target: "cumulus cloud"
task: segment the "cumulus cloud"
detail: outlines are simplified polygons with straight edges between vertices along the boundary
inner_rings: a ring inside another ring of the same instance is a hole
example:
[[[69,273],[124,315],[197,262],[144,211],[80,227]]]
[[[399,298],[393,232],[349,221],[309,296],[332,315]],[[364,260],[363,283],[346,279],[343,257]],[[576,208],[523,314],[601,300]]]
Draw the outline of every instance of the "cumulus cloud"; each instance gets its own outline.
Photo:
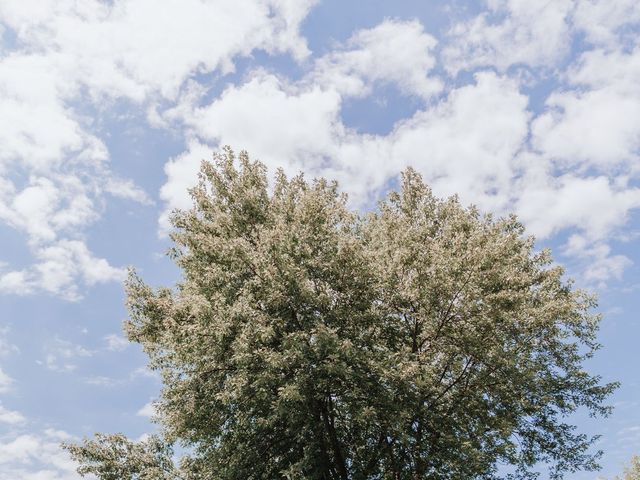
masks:
[[[0,404],[0,423],[11,425],[15,425],[19,424],[24,423],[26,419],[20,412],[11,410],[7,408]]]
[[[290,53],[299,60],[309,54],[306,43],[299,33],[299,24],[316,1],[291,2],[286,0],[169,0],[159,5],[151,0],[135,0],[108,2],[93,0],[74,1],[70,0],[41,2],[30,0],[3,4],[0,16],[18,35],[18,40],[38,48],[61,52],[55,63],[66,72],[63,78],[87,85],[93,97],[109,96],[117,98],[124,96],[140,102],[153,93],[168,98],[175,97],[184,81],[195,72],[232,71],[234,56],[250,54],[256,48],[272,53]]]
[[[601,287],[605,286],[607,281],[613,278],[621,280],[624,269],[632,263],[630,259],[624,255],[612,254],[610,246],[600,242],[594,244],[578,234],[575,234],[570,236],[565,246],[565,253],[573,257],[577,258],[585,263],[584,272],[584,279],[588,282],[596,283]]]
[[[0,393],[3,393],[8,391],[11,387],[14,382],[14,380],[1,369],[0,370]]]
[[[461,70],[490,65],[502,71],[515,64],[522,64],[536,67],[543,66],[552,66],[569,52],[570,44],[570,29],[566,19],[573,9],[574,0],[557,0],[546,2],[533,2],[525,0],[486,0],[487,9],[474,18],[455,24],[449,33],[449,41],[443,52],[445,68],[454,74]]]
[[[111,281],[121,281],[126,277],[125,269],[112,267],[105,259],[96,257],[91,253],[84,242],[77,240],[60,240],[56,242],[39,246],[33,249],[35,262],[31,267],[18,271],[0,272],[0,292],[22,295],[43,291],[73,301],[79,300],[81,296],[78,285],[79,281],[88,286]]]
[[[582,0],[577,3],[573,16],[573,21],[577,29],[585,33],[587,39],[591,44],[611,47],[616,45],[621,41],[626,44],[628,40],[633,41],[635,34],[624,26],[640,24],[640,4],[635,0],[619,0],[613,1],[591,0]]]
[[[212,104],[186,112],[186,123],[202,138],[213,143],[244,144],[247,150],[254,151],[267,163],[295,161],[299,167],[314,167],[336,136],[341,134],[342,127],[338,119],[342,96],[334,90],[324,90],[317,86],[303,86],[293,85],[269,73],[260,71],[255,73],[245,84],[228,87]]]
[[[115,334],[110,334],[104,337],[105,343],[106,341],[107,350],[114,351],[121,351],[127,348],[130,344],[129,340],[119,335]]]
[[[111,176],[105,163],[107,159],[106,149],[100,140],[85,131],[71,110],[65,103],[66,87],[60,86],[63,80],[53,64],[55,54],[16,54],[0,59],[0,107],[3,113],[0,123],[0,143],[4,144],[0,156],[0,221],[22,233],[36,256],[45,255],[61,238],[73,236],[98,218],[100,212],[95,202],[101,191],[100,182]],[[0,293],[28,294],[38,290],[41,285],[49,280],[35,278],[43,265],[22,271],[7,271],[0,273]]]
[[[339,91],[344,95],[362,96],[370,93],[373,85],[377,83],[386,83],[396,85],[403,93],[427,98],[443,89],[442,81],[438,77],[428,75],[434,67],[436,60],[433,50],[437,44],[437,39],[425,32],[421,23],[415,20],[406,22],[387,19],[375,27],[357,31],[348,41],[317,61],[315,67],[315,71],[310,80],[313,84],[324,85]]]
[[[552,70],[562,64],[568,57],[577,35],[582,35],[590,46],[610,48],[617,48],[621,45],[635,45],[636,35],[630,27],[640,25],[640,7],[637,1],[631,0],[604,1],[600,0],[557,0],[546,2],[529,2],[525,0],[484,0],[487,8],[474,17],[456,23],[449,32],[447,45],[443,48],[443,60],[448,71],[453,73],[485,66],[491,66],[503,71],[514,65],[545,68]]]
[[[80,476],[75,472],[76,466],[71,460],[66,452],[61,449],[60,442],[69,441],[72,437],[65,432],[52,429],[48,429],[41,433],[24,433],[12,438],[0,439],[0,480],[79,480]]]
[[[535,176],[531,174],[522,178],[520,183],[522,191],[516,205],[518,213],[536,235],[541,238],[546,238],[562,229],[573,228],[581,230],[588,238],[601,241],[626,222],[628,213],[631,209],[640,206],[640,190],[623,184],[617,184],[604,176],[581,177],[568,173],[560,176],[544,175]]]
[[[91,254],[81,238],[87,227],[100,218],[102,197],[110,195],[146,204],[151,203],[147,194],[129,180],[116,177],[110,170],[108,150],[89,119],[79,114],[79,105],[93,105],[100,115],[116,101],[127,100],[153,111],[156,103],[173,101],[188,78],[199,73],[233,71],[233,57],[249,55],[256,48],[272,53],[288,53],[300,61],[310,53],[299,31],[300,24],[315,1],[260,0],[168,1],[159,6],[150,0],[104,2],[96,0],[32,1],[0,3],[0,23],[15,35],[15,49],[0,58],[0,145],[0,221],[24,234],[35,258],[34,265],[22,270],[6,268],[0,274],[0,293],[29,294],[43,290],[72,300],[81,296],[80,283],[88,285],[122,278],[119,270]],[[70,256],[78,260],[79,267],[68,264]]]
[[[411,120],[401,123],[392,136],[394,158],[403,158],[402,165],[414,165],[433,186],[436,192],[441,195],[459,194],[463,201],[476,204],[488,211],[502,211],[510,199],[510,186],[515,173],[514,157],[522,147],[527,137],[530,114],[527,109],[528,98],[519,92],[519,84],[509,79],[485,72],[476,75],[476,83],[453,90],[445,101],[434,108],[417,113]]]
[[[137,415],[140,416],[150,418],[156,415],[157,414],[156,409],[152,401],[147,403],[140,409],[138,410]]]
[[[606,172],[614,168],[631,169],[637,162],[640,145],[640,86],[637,81],[640,74],[640,47],[629,52],[594,50],[582,54],[576,66],[569,71],[568,78],[570,88],[550,95],[546,102],[546,110],[533,124],[533,140],[535,147],[548,156],[570,163],[580,163]]]

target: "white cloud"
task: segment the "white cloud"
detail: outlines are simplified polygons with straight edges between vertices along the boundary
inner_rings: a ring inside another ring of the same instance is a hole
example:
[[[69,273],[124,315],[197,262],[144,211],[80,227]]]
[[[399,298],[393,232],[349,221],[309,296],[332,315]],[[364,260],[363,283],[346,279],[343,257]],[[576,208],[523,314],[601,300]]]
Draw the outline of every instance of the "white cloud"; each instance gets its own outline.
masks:
[[[299,25],[316,1],[264,0],[168,0],[159,5],[152,0],[133,0],[108,3],[93,0],[49,2],[45,5],[36,0],[3,4],[0,15],[10,27],[17,31],[19,40],[36,48],[61,52],[59,67],[67,70],[67,77],[88,86],[93,97],[105,95],[116,97],[125,96],[139,102],[152,93],[174,98],[184,81],[195,72],[232,71],[234,56],[250,54],[253,49],[262,49],[272,53],[289,53],[300,59],[309,54],[305,40],[299,36]]]
[[[540,2],[524,0],[486,0],[488,10],[469,20],[456,24],[449,33],[449,41],[443,52],[445,67],[449,72],[456,73],[462,69],[470,69],[481,66],[494,66],[502,71],[515,64],[523,64],[535,67],[544,66],[552,66],[569,52],[570,44],[570,30],[567,19],[574,6],[574,0],[559,0]]]
[[[0,292],[4,293],[20,295],[25,295],[33,292],[30,284],[27,279],[27,272],[23,271],[11,271],[0,274]]]
[[[14,425],[20,424],[25,422],[25,417],[20,413],[16,411],[10,410],[0,404],[0,422],[5,424]]]
[[[106,336],[105,335],[104,339],[107,345],[107,349],[111,351],[121,351],[127,348],[130,344],[129,340],[119,335],[115,334],[110,334]]]
[[[626,224],[631,211],[640,207],[640,189],[634,185],[640,170],[640,89],[637,79],[640,74],[640,49],[627,51],[595,49],[582,54],[567,74],[569,88],[551,94],[546,101],[545,110],[532,123],[532,145],[548,165],[548,171],[543,175],[529,175],[523,179],[523,194],[518,202],[518,212],[537,234],[544,237],[568,227],[574,227],[581,234],[570,237],[565,252],[581,261],[584,267],[584,279],[601,284],[612,278],[620,280],[623,270],[631,264],[628,258],[614,253],[606,242]],[[538,211],[547,212],[541,217]]]
[[[106,282],[124,280],[126,273],[124,269],[114,268],[104,259],[95,257],[88,249],[84,242],[77,240],[61,240],[54,243],[40,247],[34,248],[36,263],[26,270],[5,273],[0,276],[0,292],[18,294],[27,294],[37,291],[43,291],[73,301],[79,300],[81,296],[78,288],[79,281],[88,286]]]
[[[392,132],[385,136],[358,134],[345,127],[340,120],[341,96],[333,90],[323,90],[303,79],[300,85],[287,83],[266,72],[257,72],[245,84],[230,87],[216,100],[204,107],[181,110],[193,132],[213,145],[227,144],[247,149],[253,156],[262,160],[272,169],[283,166],[289,174],[302,170],[312,175],[323,175],[340,180],[342,186],[350,193],[355,204],[366,203],[406,166],[412,165],[420,171],[440,195],[459,193],[465,202],[473,202],[488,210],[504,210],[516,193],[511,186],[521,167],[515,159],[527,138],[530,115],[527,109],[528,98],[520,92],[517,82],[489,73],[477,74],[475,83],[451,91],[447,97],[434,106],[417,112],[412,118],[398,122]],[[200,161],[211,156],[210,147],[192,140],[189,150],[165,165],[168,178],[160,193],[168,208],[186,208],[191,204],[184,190],[193,183]],[[166,212],[160,220],[166,228]]]
[[[58,53],[15,53],[0,59],[0,88],[3,94],[0,98],[0,107],[4,114],[0,118],[0,138],[4,144],[0,156],[0,166],[9,162],[19,160],[21,165],[42,171],[59,165],[65,155],[84,150],[92,152],[98,162],[106,156],[102,146],[89,134],[84,131],[71,110],[65,105],[64,100],[75,91],[73,75],[66,81],[57,64],[61,59]]]
[[[1,369],[0,370],[0,393],[2,393],[6,392],[10,389],[12,384],[13,384],[14,380]]]
[[[13,438],[0,440],[0,480],[78,480],[82,478],[75,472],[76,466],[69,457],[67,452],[63,451],[60,446],[60,442],[72,439],[66,432],[49,429],[40,434],[26,433]]]
[[[103,181],[108,185],[114,182],[106,165],[107,153],[103,143],[85,130],[65,102],[68,88],[64,84],[65,79],[56,75],[55,54],[15,53],[0,60],[0,108],[4,112],[0,119],[0,142],[5,146],[0,153],[0,221],[24,234],[34,255],[46,255],[49,247],[53,249],[61,237],[75,236],[99,217],[98,202],[104,191]],[[44,282],[34,278],[42,266],[33,266],[24,270],[0,272],[0,293],[29,294],[39,290]],[[56,281],[76,284],[77,278],[65,278]]]
[[[532,2],[525,0],[485,0],[487,9],[470,19],[456,23],[449,33],[447,45],[442,51],[446,69],[452,73],[490,65],[503,72],[514,64],[553,69],[569,56],[572,44],[578,35],[584,35],[586,42],[592,46],[616,49],[622,46],[636,46],[637,33],[631,26],[637,27],[640,23],[640,6],[636,0],[605,1],[601,0],[558,0],[542,2]]]
[[[533,123],[533,144],[546,155],[566,162],[581,163],[606,171],[614,167],[631,167],[637,165],[640,146],[640,86],[637,80],[640,74],[640,47],[628,53],[616,51],[608,52],[601,50],[589,51],[581,56],[578,65],[569,72],[568,79],[574,88],[552,94],[546,102],[547,110]]]
[[[142,204],[151,205],[153,202],[144,190],[135,185],[131,180],[114,178],[113,177],[108,179],[106,184],[104,187],[106,192],[116,197],[137,202]]]
[[[282,166],[288,174],[295,174],[301,169],[311,175],[323,173],[321,165],[340,170],[339,148],[347,133],[339,118],[342,97],[336,90],[324,89],[310,83],[292,84],[265,71],[256,71],[244,84],[228,87],[219,98],[208,105],[197,107],[191,97],[184,100],[188,103],[169,113],[172,120],[183,120],[197,138],[190,141],[187,151],[169,161],[165,166],[167,181],[161,190],[161,196],[167,206],[160,220],[162,229],[166,229],[168,222],[168,212],[174,208],[188,208],[191,202],[185,188],[193,186],[200,162],[211,157],[213,146],[227,144],[249,151],[254,158],[259,158],[268,165],[271,171]]]
[[[100,204],[105,194],[148,204],[149,197],[128,179],[116,178],[109,169],[107,148],[96,135],[90,117],[77,115],[77,105],[94,105],[99,116],[109,109],[115,100],[126,99],[145,106],[152,113],[156,102],[173,100],[189,77],[198,73],[234,70],[233,57],[249,55],[256,48],[272,53],[289,53],[299,60],[309,54],[305,41],[299,34],[300,23],[316,1],[264,0],[170,0],[159,5],[151,0],[114,1],[80,0],[44,1],[27,0],[0,4],[0,22],[16,34],[15,51],[0,58],[0,145],[0,221],[24,233],[36,259],[36,265],[19,270],[0,272],[0,293],[30,294],[42,290],[71,299],[80,298],[79,281],[87,284],[120,279],[122,275],[105,260],[95,258],[78,239],[89,225],[100,217]],[[72,268],[66,260],[70,255],[80,261],[81,268]]]
[[[555,177],[548,174],[540,175],[527,174],[520,180],[521,193],[516,204],[516,210],[534,234],[541,238],[546,238],[563,229],[574,228],[582,231],[590,239],[602,241],[617,229],[625,224],[629,210],[640,206],[640,189],[630,188],[625,185],[617,185],[605,176],[591,177],[579,177],[568,173]]]
[[[394,133],[392,158],[402,159],[402,165],[414,165],[425,177],[439,195],[459,194],[464,202],[472,202],[489,211],[503,211],[510,199],[512,179],[516,173],[513,160],[518,151],[522,148],[528,133],[528,123],[530,114],[527,110],[528,98],[520,92],[517,82],[489,73],[476,74],[476,83],[452,91],[446,100],[432,109],[419,112],[409,121],[401,123]]]
[[[149,402],[143,406],[137,413],[138,416],[146,417],[150,418],[155,416],[156,415],[157,415],[156,407],[154,406],[153,402]]]
[[[613,1],[593,0],[580,0],[577,5],[573,18],[575,26],[584,32],[590,42],[597,45],[614,46],[621,40],[625,42],[627,35],[632,41],[637,35],[630,31],[625,32],[621,27],[631,24],[640,24],[640,4],[635,0],[617,0]]]
[[[534,143],[544,154],[572,162],[580,161],[588,162],[597,166],[605,166],[633,159],[640,140],[638,136],[640,116],[640,104],[633,101],[608,89],[584,92],[564,92],[551,95],[547,102],[549,108],[546,113],[537,119],[533,127]]]
[[[74,175],[52,175],[47,177],[43,176],[34,176],[30,178],[27,185],[21,189],[16,189],[14,184],[9,185],[0,198],[0,218],[13,227],[26,233],[32,246],[54,241],[59,234],[72,231],[77,228],[91,223],[97,216],[89,190],[81,178]]]
[[[437,43],[434,37],[425,33],[422,24],[416,20],[404,22],[395,20],[386,20],[374,27],[357,31],[344,45],[316,61],[315,71],[311,79],[312,83],[338,90],[344,95],[362,96],[369,93],[374,83],[387,83],[396,85],[404,93],[427,98],[442,90],[443,85],[440,79],[428,75],[435,65],[435,58],[433,51]]]
[[[298,167],[312,167],[319,162],[334,138],[342,133],[343,128],[338,122],[338,115],[342,97],[334,90],[324,90],[316,86],[307,88],[289,84],[268,73],[257,71],[250,80],[239,86],[232,86],[225,90],[219,98],[209,105],[188,113],[187,123],[205,140],[215,143],[243,144],[243,148],[254,152],[269,164],[295,160]]]
[[[595,283],[602,287],[612,278],[620,280],[625,269],[632,264],[631,260],[625,256],[612,254],[611,249],[609,246],[601,242],[594,243],[589,241],[580,235],[575,234],[570,236],[565,247],[565,253],[579,259],[585,263],[583,276],[586,281]]]

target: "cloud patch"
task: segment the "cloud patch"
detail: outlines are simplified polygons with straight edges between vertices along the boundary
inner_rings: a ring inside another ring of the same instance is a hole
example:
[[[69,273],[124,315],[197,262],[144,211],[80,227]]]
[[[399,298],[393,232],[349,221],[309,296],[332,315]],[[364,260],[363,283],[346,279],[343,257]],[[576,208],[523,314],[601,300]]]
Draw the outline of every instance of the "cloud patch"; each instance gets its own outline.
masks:
[[[234,57],[248,55],[257,48],[272,54],[288,53],[300,61],[310,54],[305,41],[299,34],[300,24],[316,1],[254,0],[171,0],[158,5],[150,0],[104,2],[96,0],[26,1],[0,4],[0,23],[3,31],[11,31],[16,40],[11,53],[0,56],[0,145],[0,222],[23,233],[33,257],[33,265],[23,269],[5,268],[0,274],[0,293],[25,295],[44,291],[71,300],[80,299],[83,288],[105,281],[122,279],[121,270],[91,253],[82,233],[101,217],[101,205],[109,195],[145,204],[151,204],[148,194],[129,180],[116,177],[110,170],[108,149],[89,117],[80,113],[87,105],[96,109],[99,116],[118,102],[125,101],[153,112],[156,104],[175,100],[186,80],[195,75],[212,72],[227,73],[234,70]]]

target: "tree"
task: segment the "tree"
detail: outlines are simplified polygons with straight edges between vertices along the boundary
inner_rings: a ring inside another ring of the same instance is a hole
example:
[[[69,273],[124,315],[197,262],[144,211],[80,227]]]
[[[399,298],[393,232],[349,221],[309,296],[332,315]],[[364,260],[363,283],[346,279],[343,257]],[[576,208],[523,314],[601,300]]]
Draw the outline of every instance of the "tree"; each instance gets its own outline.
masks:
[[[624,472],[622,477],[616,476],[616,480],[640,480],[640,456],[634,455],[631,459],[628,465],[625,467]]]
[[[553,479],[578,469],[595,469],[598,452],[589,451],[594,439],[576,431],[565,418],[581,406],[594,415],[608,415],[605,400],[615,386],[585,372],[581,364],[597,350],[596,334],[599,317],[591,313],[595,300],[563,280],[563,269],[553,265],[548,251],[535,252],[534,243],[514,217],[496,219],[460,205],[457,199],[438,200],[412,168],[403,172],[401,191],[391,193],[375,212],[364,215],[351,211],[336,184],[320,178],[308,183],[301,174],[289,179],[279,170],[270,192],[265,165],[226,149],[211,162],[203,162],[198,185],[192,191],[193,209],[175,212],[172,255],[184,274],[175,288],[151,289],[133,272],[127,284],[130,319],[124,326],[129,339],[144,346],[152,368],[161,371],[164,387],[157,406],[164,444],[180,443],[189,450],[177,465],[170,465],[171,453],[156,443],[133,444],[118,436],[103,436],[67,447],[81,464],[81,471],[106,479],[141,479],[153,467],[160,478],[207,479],[484,479],[499,477],[498,464],[512,466],[505,478],[533,478],[536,464],[547,463]]]

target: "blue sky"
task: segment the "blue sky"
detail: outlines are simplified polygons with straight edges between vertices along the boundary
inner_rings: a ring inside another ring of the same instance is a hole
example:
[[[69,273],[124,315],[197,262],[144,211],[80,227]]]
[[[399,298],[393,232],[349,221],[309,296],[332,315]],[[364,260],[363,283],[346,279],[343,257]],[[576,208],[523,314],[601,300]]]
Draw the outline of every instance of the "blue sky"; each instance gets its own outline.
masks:
[[[640,452],[639,296],[640,168],[640,4],[633,0],[561,0],[534,2],[520,0],[359,2],[295,0],[6,0],[0,6],[0,480],[67,480],[79,478],[57,443],[99,431],[121,431],[135,439],[153,430],[150,404],[162,385],[145,367],[145,355],[124,340],[119,326],[126,315],[121,282],[127,266],[134,266],[151,285],[171,285],[180,274],[163,253],[169,248],[167,212],[190,205],[186,190],[193,183],[199,162],[225,143],[292,174],[301,170],[339,180],[354,209],[367,210],[395,183],[399,172],[410,165],[420,171],[438,195],[459,194],[463,202],[497,214],[516,212],[542,247],[550,247],[578,285],[598,293],[603,317],[600,338],[603,348],[588,365],[590,371],[623,383],[611,401],[617,408],[610,419],[574,418],[582,430],[603,435],[598,447],[605,449],[602,473],[576,473],[571,479],[611,478],[631,455]]]

